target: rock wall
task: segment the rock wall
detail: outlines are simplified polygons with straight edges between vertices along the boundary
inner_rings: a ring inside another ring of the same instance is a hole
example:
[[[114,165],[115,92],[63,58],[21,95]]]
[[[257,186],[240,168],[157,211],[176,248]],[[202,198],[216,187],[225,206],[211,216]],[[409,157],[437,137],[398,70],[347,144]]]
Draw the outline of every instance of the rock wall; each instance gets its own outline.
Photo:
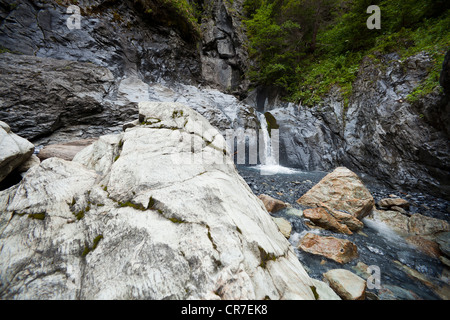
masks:
[[[34,0],[24,0],[13,5],[6,1],[0,1],[0,47],[4,53],[0,55],[0,82],[1,86],[0,119],[9,124],[13,131],[37,145],[89,138],[120,131],[123,123],[135,119],[137,112],[137,103],[141,101],[181,101],[203,114],[223,133],[225,129],[240,126],[254,128],[259,125],[253,109],[221,91],[239,91],[245,89],[245,82],[241,81],[245,69],[246,55],[243,45],[244,41],[237,8],[241,11],[242,1],[235,1],[232,6],[228,1],[217,0],[204,2],[203,38],[197,43],[185,38],[177,30],[148,19],[133,1],[78,1],[77,5],[81,8],[81,28],[71,30],[65,25],[70,15],[66,13],[69,1],[53,2]]]
[[[330,170],[339,165],[343,165],[357,172],[366,173],[394,187],[426,191],[445,198],[450,198],[450,149],[448,129],[449,101],[448,95],[436,91],[412,105],[406,99],[408,95],[428,74],[432,58],[423,52],[402,61],[394,54],[381,57],[381,61],[377,63],[368,58],[363,61],[356,80],[353,85],[353,93],[347,106],[337,87],[333,88],[321,104],[311,108],[292,104],[279,104],[263,103],[263,109],[272,113],[280,126],[281,148],[281,162],[286,165],[298,167],[307,170]],[[257,95],[252,101],[258,101]]]
[[[246,37],[243,24],[241,20],[243,9],[243,0],[230,1],[224,0],[206,0],[202,3],[204,12],[202,22],[202,29],[203,33],[201,57],[202,65],[202,75],[205,80],[217,85],[220,89],[239,94],[244,95],[248,88],[249,83],[243,79],[249,65],[248,54],[245,48]]]
[[[66,13],[70,1],[57,1],[23,0],[12,4],[7,0],[1,0],[0,5],[1,10],[0,45],[5,49],[27,55],[91,63],[109,69],[115,77],[137,75],[146,81],[151,82],[162,79],[188,83],[196,83],[201,80],[201,66],[199,56],[195,43],[188,43],[177,33],[169,27],[160,25],[154,26],[147,19],[143,12],[139,12],[132,1],[109,1],[105,0],[77,1],[77,5],[81,8],[80,29],[69,29],[66,22],[70,15]]]

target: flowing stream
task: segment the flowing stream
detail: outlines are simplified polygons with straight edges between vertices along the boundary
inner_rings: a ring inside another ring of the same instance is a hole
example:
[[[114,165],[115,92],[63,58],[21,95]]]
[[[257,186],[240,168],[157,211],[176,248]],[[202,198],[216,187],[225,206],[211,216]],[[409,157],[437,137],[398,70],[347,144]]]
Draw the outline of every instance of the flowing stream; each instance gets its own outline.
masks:
[[[410,245],[383,223],[379,223],[368,219],[363,219],[365,226],[361,231],[352,235],[345,235],[321,229],[312,229],[305,224],[303,218],[292,213],[299,209],[305,209],[295,202],[300,197],[325,176],[327,172],[303,172],[297,169],[283,168],[275,174],[267,175],[260,174],[265,165],[260,166],[237,166],[238,170],[256,195],[266,194],[291,204],[293,208],[283,210],[274,214],[275,217],[282,217],[289,221],[293,228],[289,240],[295,249],[298,258],[312,278],[323,280],[323,274],[329,270],[341,268],[347,269],[361,276],[361,272],[357,266],[358,262],[362,262],[369,266],[377,266],[380,271],[381,288],[367,289],[369,298],[387,300],[398,299],[413,300],[417,299],[436,300],[443,298],[437,293],[450,284],[448,274],[440,260],[426,255]],[[297,248],[299,240],[309,231],[320,235],[346,239],[356,244],[359,256],[354,260],[342,265],[324,257],[307,253]],[[449,215],[446,209],[450,202],[421,194],[411,193],[411,200],[417,200],[417,207],[412,205],[410,211],[427,215],[431,212],[423,208],[428,207],[442,219],[449,221]],[[393,193],[401,197],[405,194],[372,183],[361,177],[376,201]],[[422,281],[411,275],[407,268],[423,277]],[[422,207],[418,203],[426,205]]]

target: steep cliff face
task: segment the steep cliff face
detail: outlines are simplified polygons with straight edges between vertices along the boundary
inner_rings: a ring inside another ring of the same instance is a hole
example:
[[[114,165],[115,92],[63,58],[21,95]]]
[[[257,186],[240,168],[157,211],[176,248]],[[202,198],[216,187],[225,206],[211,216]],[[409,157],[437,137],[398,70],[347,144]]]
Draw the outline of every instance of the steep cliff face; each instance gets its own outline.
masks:
[[[447,119],[449,112],[448,95],[436,91],[413,104],[407,103],[407,96],[428,74],[432,59],[424,52],[401,61],[395,54],[385,56],[377,63],[366,57],[360,68],[358,76],[353,85],[353,93],[347,106],[337,88],[332,89],[321,105],[310,108],[291,104],[283,105],[266,104],[279,123],[282,143],[282,162],[287,165],[299,167],[306,170],[329,170],[339,164],[373,176],[393,186],[426,191],[445,197],[450,197],[450,150]]]
[[[201,74],[201,69],[199,57],[195,44],[189,44],[177,33],[167,26],[155,26],[148,22],[144,13],[138,11],[133,1],[107,1],[103,0],[87,1],[76,1],[81,10],[80,29],[68,29],[67,21],[71,14],[67,14],[68,1],[54,1],[27,0],[16,2],[12,4],[6,0],[1,0],[0,5],[2,9],[0,33],[0,43],[2,47],[11,51],[29,55],[91,63],[108,68],[117,77],[125,76],[131,74],[138,74],[147,81],[155,81],[159,79],[172,80],[194,83],[200,80]]]
[[[205,80],[215,84],[221,89],[240,94],[245,93],[248,88],[249,83],[243,79],[249,63],[247,50],[245,48],[246,38],[242,23],[243,0],[230,1],[224,0],[205,0],[203,4],[203,10],[202,29],[203,33],[201,54],[202,68],[202,74]]]
[[[71,16],[66,10],[73,1],[55,1],[25,0],[11,4],[7,1],[0,0],[0,47],[3,52],[0,63],[2,88],[1,93],[0,117],[18,134],[38,144],[82,138],[97,137],[102,134],[120,131],[122,123],[134,120],[137,112],[137,102],[150,100],[157,101],[172,101],[180,100],[202,113],[221,130],[242,124],[256,126],[256,117],[248,106],[242,104],[232,96],[227,96],[218,91],[242,91],[245,87],[242,77],[245,69],[246,55],[243,46],[244,40],[236,8],[240,9],[243,1],[235,1],[233,5],[223,0],[204,1],[203,9],[202,38],[190,37],[172,21],[151,15],[143,6],[144,1],[116,1],[100,0],[75,2],[80,9],[80,28],[70,29],[66,23]]]
[[[2,0],[0,4],[1,11],[0,44],[5,49],[23,54],[92,63],[110,69],[116,77],[138,74],[145,82],[153,82],[163,80],[193,84],[200,83],[212,84],[224,90],[245,90],[246,84],[241,81],[247,66],[247,54],[244,47],[245,37],[240,18],[243,1],[205,0],[201,6],[201,39],[195,39],[187,36],[175,26],[173,21],[167,21],[158,16],[152,16],[142,4],[146,1],[117,1],[101,0],[73,2],[81,9],[80,29],[69,29],[66,22],[71,15],[66,12],[72,1],[51,1],[29,0],[14,2]]]
[[[2,54],[0,64],[0,117],[13,131],[37,144],[92,137],[119,131],[124,122],[134,119],[139,101],[179,101],[198,111],[223,133],[225,129],[234,127],[259,128],[259,123],[255,111],[272,113],[280,128],[282,164],[307,170],[330,170],[342,164],[358,172],[364,172],[394,186],[425,190],[441,196],[449,197],[449,117],[450,113],[449,56],[444,64],[441,79],[444,93],[436,91],[411,104],[405,99],[428,74],[431,58],[423,53],[401,61],[395,54],[380,57],[378,62],[368,59],[362,63],[349,102],[345,102],[338,88],[332,88],[321,104],[311,108],[282,102],[271,88],[260,88],[242,101],[225,92],[245,97],[249,85],[244,76],[250,62],[245,49],[246,40],[241,18],[243,0],[199,0],[202,15],[199,22],[201,37],[194,40],[170,24],[164,24],[164,19],[154,20],[139,5],[142,1],[110,1],[106,0],[76,1],[81,10],[81,28],[72,30],[67,27],[67,7],[71,1],[56,1],[26,0],[15,2],[0,0],[0,50],[20,54]]]

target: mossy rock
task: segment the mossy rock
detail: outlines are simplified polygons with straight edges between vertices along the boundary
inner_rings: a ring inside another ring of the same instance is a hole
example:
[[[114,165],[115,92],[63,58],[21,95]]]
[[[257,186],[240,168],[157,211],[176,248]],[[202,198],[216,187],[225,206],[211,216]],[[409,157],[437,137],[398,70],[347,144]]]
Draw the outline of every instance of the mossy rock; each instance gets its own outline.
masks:
[[[275,117],[269,112],[265,112],[264,114],[267,122],[268,130],[270,137],[271,135],[271,131],[272,129],[276,130],[279,129],[279,126]]]

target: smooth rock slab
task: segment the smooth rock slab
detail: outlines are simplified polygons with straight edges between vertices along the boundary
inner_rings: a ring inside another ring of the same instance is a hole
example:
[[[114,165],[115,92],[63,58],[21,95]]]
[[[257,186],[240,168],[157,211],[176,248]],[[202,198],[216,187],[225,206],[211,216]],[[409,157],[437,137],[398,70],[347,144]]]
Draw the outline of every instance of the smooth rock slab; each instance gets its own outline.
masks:
[[[60,144],[53,144],[45,146],[39,153],[38,156],[41,161],[53,157],[57,157],[69,161],[73,160],[76,154],[97,140],[98,139],[81,139],[83,140],[78,140]]]

